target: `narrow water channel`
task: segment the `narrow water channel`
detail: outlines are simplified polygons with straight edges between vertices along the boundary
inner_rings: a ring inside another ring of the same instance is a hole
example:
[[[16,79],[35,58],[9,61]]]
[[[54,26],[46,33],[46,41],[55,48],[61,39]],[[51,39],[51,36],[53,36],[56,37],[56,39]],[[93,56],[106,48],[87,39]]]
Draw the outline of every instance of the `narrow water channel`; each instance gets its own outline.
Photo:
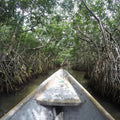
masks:
[[[74,71],[70,69],[68,69],[68,72],[72,74],[74,77],[75,79],[76,77],[77,81],[83,85],[94,98],[102,105],[105,109],[106,110],[116,119],[114,120],[120,120],[120,107],[118,106],[117,106],[109,101],[105,99],[100,96],[95,94],[91,89],[92,88],[88,88],[87,83],[88,80],[84,78],[85,72]]]
[[[16,105],[24,98],[36,88],[37,88],[42,81],[43,81],[53,73],[57,70],[52,70],[48,73],[49,74],[45,76],[41,76],[37,79],[32,80],[29,84],[24,87],[24,89],[23,89],[19,92],[15,93],[17,94],[7,96],[5,95],[0,95],[0,117],[7,113],[8,111]],[[92,94],[100,103],[116,120],[120,120],[120,108],[118,108],[114,105],[113,104],[103,100],[102,98],[98,97],[94,94],[92,92],[89,88],[87,88],[87,81],[84,77],[84,74],[86,73],[82,72],[74,71],[70,69],[67,69],[72,75],[74,77]]]

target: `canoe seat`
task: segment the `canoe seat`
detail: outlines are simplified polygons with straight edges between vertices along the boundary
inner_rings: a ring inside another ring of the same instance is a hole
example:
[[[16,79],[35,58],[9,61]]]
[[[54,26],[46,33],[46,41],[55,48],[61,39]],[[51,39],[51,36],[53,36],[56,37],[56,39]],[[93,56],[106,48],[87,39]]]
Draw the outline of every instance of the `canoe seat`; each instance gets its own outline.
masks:
[[[65,78],[63,74],[63,76],[59,75],[58,75],[52,79],[47,83],[36,97],[37,98],[35,98],[38,104],[46,105],[55,106],[75,106],[80,104],[81,102],[81,101],[78,95],[77,94],[77,93],[67,78],[66,76]]]

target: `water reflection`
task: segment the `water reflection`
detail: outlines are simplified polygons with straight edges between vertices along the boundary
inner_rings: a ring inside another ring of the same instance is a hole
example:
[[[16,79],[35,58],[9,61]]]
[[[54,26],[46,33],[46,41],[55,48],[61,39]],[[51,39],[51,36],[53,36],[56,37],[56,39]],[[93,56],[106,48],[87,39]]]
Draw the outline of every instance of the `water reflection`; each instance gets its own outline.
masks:
[[[120,120],[120,108],[110,102],[99,96],[94,93],[91,89],[91,87],[90,89],[87,85],[87,81],[89,81],[84,78],[85,73],[84,72],[74,71],[70,69],[67,69],[69,73],[71,73],[78,81],[80,83],[85,87],[96,100],[110,113],[115,119],[116,120]]]

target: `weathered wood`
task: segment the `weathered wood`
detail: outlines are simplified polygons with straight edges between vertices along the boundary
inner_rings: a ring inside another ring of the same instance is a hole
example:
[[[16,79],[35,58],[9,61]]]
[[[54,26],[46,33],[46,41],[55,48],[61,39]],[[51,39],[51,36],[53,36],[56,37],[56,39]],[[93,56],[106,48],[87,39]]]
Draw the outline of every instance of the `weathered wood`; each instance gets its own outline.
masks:
[[[44,90],[39,93],[36,98],[37,102],[44,105],[65,106],[71,106],[78,105],[82,102],[81,101],[75,90],[68,80],[67,80],[62,72],[64,71],[59,71],[59,74],[50,80],[44,88],[43,88]]]
[[[55,119],[56,120],[64,120],[63,112],[62,112],[56,116]]]
[[[65,120],[63,119],[65,117],[63,116],[63,111],[61,111],[61,108],[59,107],[56,108],[56,107],[53,107],[53,116],[54,116],[54,120]],[[58,109],[60,110],[58,111]],[[63,109],[62,110],[63,110]]]

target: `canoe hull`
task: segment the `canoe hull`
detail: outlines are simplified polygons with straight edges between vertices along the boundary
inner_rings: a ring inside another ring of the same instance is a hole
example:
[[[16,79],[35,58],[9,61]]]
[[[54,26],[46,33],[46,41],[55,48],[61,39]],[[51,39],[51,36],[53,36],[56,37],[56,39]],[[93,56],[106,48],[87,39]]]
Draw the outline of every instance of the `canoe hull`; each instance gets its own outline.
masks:
[[[0,119],[5,120],[54,120],[52,119],[57,120],[114,120],[114,118],[98,103],[88,92],[84,87],[80,84],[66,71],[62,69],[60,69],[46,80],[32,93],[19,104],[15,107],[9,112],[4,116]],[[38,104],[36,101],[36,97],[42,90],[43,92],[44,87],[50,80],[59,75],[65,75],[63,76],[69,80],[69,81],[73,86],[79,97],[82,102],[82,103],[77,106],[50,106]]]

